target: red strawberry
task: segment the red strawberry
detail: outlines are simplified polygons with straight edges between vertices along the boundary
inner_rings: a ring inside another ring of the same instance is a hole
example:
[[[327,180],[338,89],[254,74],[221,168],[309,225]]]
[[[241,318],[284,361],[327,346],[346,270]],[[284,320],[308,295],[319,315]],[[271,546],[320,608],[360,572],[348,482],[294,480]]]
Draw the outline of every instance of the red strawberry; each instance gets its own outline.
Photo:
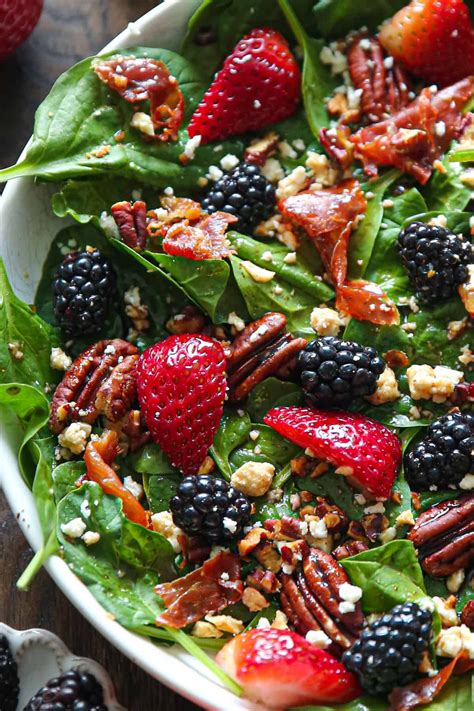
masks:
[[[202,144],[260,128],[268,124],[275,123],[293,114],[299,101],[301,77],[298,65],[290,51],[286,41],[277,31],[267,28],[259,28],[253,30],[240,41],[228,57],[198,106],[191,120],[188,131],[190,138],[200,134]]]
[[[379,37],[382,45],[395,59],[403,63],[409,70],[429,83],[434,83],[440,86],[447,86],[473,73],[474,69],[474,32],[468,8],[462,0],[413,0],[410,4],[403,8],[382,26]]]
[[[356,676],[347,670],[342,664],[326,651],[316,648],[299,635],[291,631],[269,628],[251,630],[235,637],[220,650],[216,658],[218,662],[237,682],[243,686],[245,695],[256,703],[272,708],[285,709],[291,706],[311,704],[336,704],[350,701],[360,696],[361,692]]]
[[[43,5],[43,0],[0,0],[0,59],[7,56],[23,43],[23,42],[30,34],[36,25],[39,19]]]
[[[186,474],[195,474],[202,463],[212,442],[222,416],[226,385],[225,371],[226,361],[222,346],[216,341],[201,335],[186,334],[170,337],[146,349],[138,361],[136,372],[139,403],[152,437],[160,446],[172,464]]]
[[[311,449],[317,457],[328,461],[336,467],[346,467],[349,482],[363,492],[373,497],[385,499],[389,497],[393,483],[401,463],[401,445],[396,435],[389,429],[378,422],[359,414],[321,411],[305,407],[281,407],[272,409],[264,418],[264,422],[275,429],[283,436],[302,447]]]

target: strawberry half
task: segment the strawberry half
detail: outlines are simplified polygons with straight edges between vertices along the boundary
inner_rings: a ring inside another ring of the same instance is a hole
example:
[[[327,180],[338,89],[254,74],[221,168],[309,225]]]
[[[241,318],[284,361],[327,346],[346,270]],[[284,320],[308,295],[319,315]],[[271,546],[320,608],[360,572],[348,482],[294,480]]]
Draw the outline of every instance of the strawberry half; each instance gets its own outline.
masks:
[[[226,386],[225,368],[226,360],[222,346],[208,337],[190,334],[170,337],[146,349],[140,357],[136,370],[138,397],[141,409],[153,439],[167,455],[171,463],[185,474],[195,474],[206,456],[222,417]]]
[[[43,6],[43,0],[9,0],[0,3],[0,59],[7,56],[23,43],[32,32],[39,20]]]
[[[226,644],[218,653],[216,659],[229,675],[243,686],[245,695],[257,704],[263,704],[265,708],[285,709],[292,706],[311,704],[337,704],[350,701],[360,696],[361,692],[356,676],[347,670],[342,664],[326,651],[316,648],[299,635],[291,631],[268,628],[250,630],[239,635]]]
[[[401,464],[401,446],[397,436],[388,428],[376,421],[359,414],[321,411],[305,407],[275,407],[264,418],[265,423],[273,428],[283,436],[302,447],[311,449],[315,456],[331,463],[336,467],[344,467],[349,482],[368,496],[383,499],[388,498],[394,481]]]
[[[259,129],[268,124],[275,123],[293,114],[299,101],[301,77],[299,67],[284,38],[274,30],[266,28],[257,28],[241,39],[226,60],[195,111],[188,128],[189,137],[201,135],[201,144],[223,139],[233,135]]]
[[[382,46],[398,61],[402,62],[409,70],[429,83],[434,83],[441,87],[457,82],[474,72],[474,32],[468,8],[462,0],[413,0],[410,4],[403,8],[382,26],[379,37]]]

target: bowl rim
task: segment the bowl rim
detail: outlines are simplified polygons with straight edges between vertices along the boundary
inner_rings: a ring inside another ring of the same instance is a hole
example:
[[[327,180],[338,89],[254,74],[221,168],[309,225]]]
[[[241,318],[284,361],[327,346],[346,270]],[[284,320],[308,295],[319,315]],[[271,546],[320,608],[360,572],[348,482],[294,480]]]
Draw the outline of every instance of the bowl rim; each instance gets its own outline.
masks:
[[[113,620],[80,580],[59,556],[51,556],[43,566],[59,588],[82,615],[116,648],[151,676],[194,703],[212,711],[263,711],[263,707],[252,703],[235,695],[210,676],[209,672],[188,654],[174,647],[164,648],[128,630]],[[0,438],[0,455],[6,466],[0,470],[0,484],[11,510],[15,516],[22,531],[29,544],[36,553],[42,541],[35,505],[31,492],[21,478],[17,463],[2,431]],[[150,23],[169,13],[169,17],[183,11],[183,0],[163,0],[163,2],[133,22],[97,53],[103,53],[136,44],[137,34]],[[33,178],[19,178],[7,183],[0,199],[0,227],[5,220],[10,205],[14,204],[19,185],[27,182],[33,185]],[[30,143],[31,137],[18,157],[18,162],[24,157]],[[198,0],[194,0],[193,9],[199,5]],[[5,476],[7,470],[10,476]]]

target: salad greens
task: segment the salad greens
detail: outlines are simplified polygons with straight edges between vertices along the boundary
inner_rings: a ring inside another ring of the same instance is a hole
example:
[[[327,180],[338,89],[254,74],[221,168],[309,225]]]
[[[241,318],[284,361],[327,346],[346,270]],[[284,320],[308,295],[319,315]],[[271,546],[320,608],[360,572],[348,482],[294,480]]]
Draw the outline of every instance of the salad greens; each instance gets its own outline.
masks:
[[[338,0],[204,0],[190,19],[180,54],[164,49],[131,46],[126,53],[163,61],[180,86],[186,112],[176,141],[150,141],[130,125],[135,108],[97,78],[89,57],[62,74],[38,110],[32,142],[22,163],[0,170],[0,181],[26,176],[56,183],[51,208],[66,224],[52,239],[32,307],[16,297],[0,259],[0,412],[8,437],[18,450],[19,470],[35,501],[44,542],[17,584],[24,591],[48,557],[59,553],[107,613],[126,628],[162,644],[180,644],[238,695],[242,690],[206,652],[216,652],[230,639],[197,637],[189,625],[183,630],[154,624],[166,607],[153,588],[191,572],[195,567],[161,527],[146,528],[126,518],[119,498],[107,494],[88,477],[83,458],[64,451],[48,428],[51,397],[62,375],[52,367],[51,350],[60,347],[74,358],[98,339],[132,338],[140,351],[166,338],[187,312],[198,313],[206,333],[223,341],[226,347],[245,325],[271,311],[285,314],[287,330],[294,336],[314,339],[311,315],[315,307],[334,307],[337,289],[311,239],[300,231],[292,245],[278,234],[241,229],[225,233],[232,254],[226,258],[191,259],[164,252],[161,235],[152,237],[141,252],[125,244],[110,211],[115,202],[144,200],[149,210],[160,211],[159,193],[200,200],[228,158],[241,161],[251,140],[274,130],[279,138],[271,156],[281,176],[305,168],[309,151],[323,153],[319,129],[335,125],[326,108],[326,99],[346,80],[321,60],[322,47],[364,25],[371,31],[405,4],[407,0],[373,0],[364,4]],[[472,325],[459,295],[428,307],[417,300],[396,246],[400,231],[414,221],[444,225],[455,234],[472,235],[472,190],[461,175],[474,160],[474,151],[455,142],[425,186],[396,169],[382,171],[379,178],[368,180],[357,167],[354,172],[368,201],[365,214],[351,234],[347,257],[349,278],[375,282],[400,311],[400,324],[381,325],[345,316],[339,338],[375,347],[382,356],[398,350],[413,365],[442,365],[462,372],[465,383],[473,382],[472,355]],[[311,456],[263,422],[270,408],[306,404],[298,378],[283,379],[277,369],[252,389],[246,401],[235,406],[227,402],[207,459],[213,475],[231,481],[233,473],[248,462],[270,463],[276,471],[269,492],[252,500],[251,525],[285,517],[300,517],[299,507],[321,496],[338,505],[351,521],[361,523],[367,513],[349,481],[330,464],[323,473],[296,475],[295,460]],[[189,121],[214,75],[237,42],[258,25],[280,31],[302,64],[301,105],[288,119],[254,133],[200,146],[191,160],[186,157]],[[453,489],[421,492],[416,508],[402,466],[383,510],[393,541],[368,541],[368,550],[340,561],[352,584],[361,587],[364,614],[379,614],[411,599],[429,606],[431,596],[448,597],[447,581],[423,574],[414,545],[406,539],[407,526],[396,522],[402,511],[417,517],[433,505],[460,495]],[[55,321],[52,283],[66,254],[93,246],[114,265],[114,306],[96,334],[67,340]],[[122,449],[115,463],[121,478],[141,493],[150,517],[166,514],[183,476],[152,440]],[[363,398],[347,407],[394,429],[405,452],[418,442],[433,419],[447,413],[452,404],[412,399],[405,368],[393,366],[401,397],[376,405]],[[452,678],[439,696],[425,707],[431,711],[464,711],[474,704],[474,679],[467,674]],[[252,612],[240,602],[222,610],[251,629],[274,621],[279,607],[278,594],[270,594],[267,608]],[[383,711],[386,702],[367,695],[337,708],[343,711]],[[137,332],[129,306],[132,293],[146,307],[148,327]],[[469,573],[457,594],[457,612],[474,596]],[[243,559],[243,580],[258,564],[251,554]],[[69,524],[74,521],[90,535],[71,536]],[[451,322],[467,323],[454,338],[447,328]],[[93,437],[111,424],[99,419],[94,423]],[[433,632],[437,636],[442,626],[437,612],[433,613]],[[347,539],[338,533],[332,548]],[[317,176],[307,170],[308,183]],[[336,707],[306,707],[328,711]]]

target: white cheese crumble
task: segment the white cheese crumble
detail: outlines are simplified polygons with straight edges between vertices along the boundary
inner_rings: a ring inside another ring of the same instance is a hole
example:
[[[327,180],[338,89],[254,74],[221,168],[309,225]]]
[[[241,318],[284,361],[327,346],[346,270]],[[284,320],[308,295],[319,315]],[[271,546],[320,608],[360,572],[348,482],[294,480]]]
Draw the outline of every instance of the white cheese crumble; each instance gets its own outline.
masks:
[[[83,520],[79,517],[71,520],[64,524],[61,524],[61,529],[64,534],[70,538],[79,538],[83,535],[87,528],[87,526]]]
[[[50,360],[50,364],[52,368],[57,370],[64,371],[68,370],[72,363],[72,358],[65,353],[60,347],[54,347],[51,349]]]
[[[99,533],[95,531],[86,531],[81,537],[84,542],[87,546],[95,545],[99,542],[101,537]]]
[[[336,310],[326,307],[316,307],[311,311],[310,322],[311,326],[316,333],[321,336],[336,336],[344,322]]]
[[[143,487],[140,483],[135,481],[131,476],[125,476],[123,482],[126,489],[139,501],[142,497],[144,492]]]
[[[436,642],[436,654],[439,656],[453,658],[457,656],[460,652],[465,651],[468,653],[470,659],[474,659],[474,634],[465,624],[458,626],[454,626],[441,631]]]
[[[468,267],[469,276],[467,281],[459,286],[458,289],[459,294],[464,305],[469,314],[474,314],[474,264],[470,264]]]
[[[218,166],[212,165],[209,168],[207,175],[206,173],[206,178],[215,182],[220,179],[223,175],[224,173]]]
[[[355,603],[359,601],[362,597],[363,592],[361,588],[358,586],[353,585],[347,582],[345,582],[339,587],[338,592],[341,599],[348,602]]]
[[[74,454],[80,454],[85,450],[87,442],[92,430],[91,425],[83,422],[73,422],[63,432],[59,434],[58,439],[59,445],[70,451]]]
[[[474,474],[469,474],[465,475],[459,484],[460,489],[465,490],[473,490],[474,488]]]
[[[236,489],[249,496],[256,497],[264,495],[270,488],[275,472],[275,468],[271,463],[247,461],[233,473],[231,477],[231,485]]]
[[[239,332],[245,329],[245,321],[241,318],[234,312],[230,312],[228,315],[227,322],[237,330]]]
[[[453,593],[457,593],[461,587],[465,579],[465,573],[464,568],[456,571],[449,576],[446,581],[446,585],[449,592]]]
[[[154,136],[155,132],[154,126],[150,115],[140,111],[133,114],[130,124],[130,126],[136,129],[145,135]]]
[[[276,196],[279,201],[295,195],[305,188],[308,181],[308,174],[303,166],[297,166],[285,177],[279,180],[276,192]]]
[[[195,156],[196,151],[200,145],[202,139],[201,135],[196,135],[195,137],[189,138],[185,145],[184,150],[184,154],[189,160],[193,160]]]
[[[285,140],[278,142],[278,150],[282,157],[294,159],[297,158],[297,153],[293,147]]]
[[[452,395],[457,384],[463,380],[463,373],[444,366],[436,366],[433,368],[428,365],[412,365],[407,370],[407,378],[411,397],[415,400],[426,399],[431,399],[436,403],[443,403]]]
[[[337,47],[337,42],[333,42],[328,46],[324,46],[320,53],[320,59],[323,64],[330,66],[332,75],[341,74],[348,69],[347,56],[341,52]]]
[[[178,539],[183,533],[181,529],[175,525],[170,511],[161,511],[163,512],[156,513],[151,516],[151,520],[154,531],[164,536],[169,542],[176,553],[181,552],[181,545]]]
[[[332,642],[331,638],[322,630],[311,630],[307,632],[305,639],[311,644],[317,648],[324,649],[328,647]]]
[[[271,251],[270,250],[266,250],[262,253],[261,258],[264,261],[272,262],[273,260],[273,255]]]
[[[88,500],[84,499],[80,507],[81,514],[85,519],[90,518],[91,514],[90,505]]]
[[[364,508],[364,513],[366,514],[385,513],[385,507],[383,502],[378,502],[376,503],[368,506]]]
[[[338,608],[340,613],[343,614],[347,614],[355,611],[355,604],[351,602],[347,601],[344,601],[339,603]]]
[[[279,161],[275,158],[269,157],[261,168],[261,173],[268,181],[272,183],[276,183],[281,180],[284,176],[284,171]]]
[[[377,387],[376,392],[366,398],[370,402],[374,405],[379,405],[396,400],[401,397],[401,394],[398,387],[398,383],[394,371],[389,367],[387,365],[385,369],[377,379]]]
[[[230,171],[238,165],[240,161],[238,157],[234,155],[229,153],[229,154],[224,155],[220,161],[220,164],[223,170]]]
[[[228,517],[224,517],[222,523],[224,528],[227,530],[232,534],[236,533],[237,527],[237,522],[232,519]]]
[[[297,257],[296,252],[288,252],[290,253],[286,254],[283,260],[286,264],[296,264],[297,261]]]

